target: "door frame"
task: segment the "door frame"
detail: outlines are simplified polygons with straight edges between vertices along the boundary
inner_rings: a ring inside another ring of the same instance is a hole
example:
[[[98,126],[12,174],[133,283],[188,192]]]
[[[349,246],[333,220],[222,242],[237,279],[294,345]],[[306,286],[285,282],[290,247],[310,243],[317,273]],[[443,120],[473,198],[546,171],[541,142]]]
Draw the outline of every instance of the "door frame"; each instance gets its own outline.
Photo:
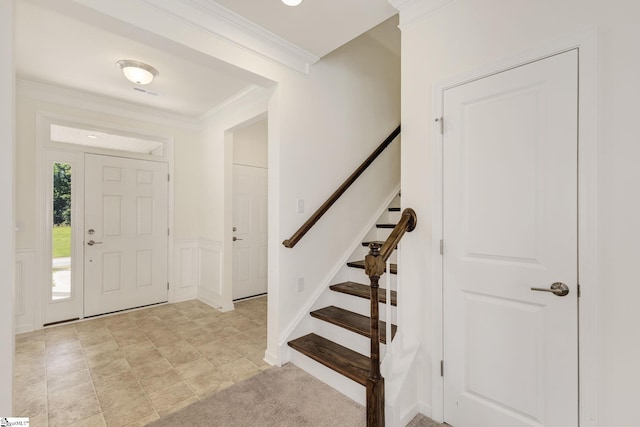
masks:
[[[231,244],[233,235],[233,197],[234,193],[233,184],[233,146],[234,132],[241,128],[265,119],[269,119],[267,104],[260,102],[253,105],[240,116],[228,123],[224,130],[224,157],[223,161],[224,187],[224,208],[223,253],[223,266],[222,311],[233,310],[235,306],[232,295],[233,277],[233,245]],[[268,182],[268,224],[269,236],[271,235],[272,218],[278,218],[272,215],[273,173],[271,151],[274,145],[270,143],[271,139],[269,133],[267,137],[268,155],[268,164],[267,168]],[[268,238],[268,257],[271,259],[272,249],[272,239]],[[272,293],[271,282],[271,274],[269,274],[267,293]],[[275,294],[269,301],[270,306],[274,302]]]
[[[34,330],[40,329],[44,323],[45,315],[45,293],[50,273],[50,266],[51,260],[47,258],[51,252],[47,246],[50,240],[47,213],[47,204],[49,200],[47,181],[45,174],[46,153],[50,151],[86,153],[162,162],[167,163],[170,176],[168,192],[168,223],[170,231],[168,239],[167,253],[168,281],[174,284],[174,256],[173,252],[174,240],[174,178],[174,138],[165,134],[156,133],[141,129],[116,125],[112,123],[89,120],[82,117],[41,110],[36,110],[36,154],[35,188],[36,224],[35,228],[36,242],[35,254],[36,260],[34,295],[34,315],[33,326]],[[50,128],[52,124],[75,127],[93,129],[107,133],[112,133],[154,140],[160,142],[164,145],[163,156],[156,156],[70,144],[54,142],[50,140]],[[173,302],[174,287],[170,286],[168,297],[169,302]]]
[[[440,82],[434,86],[431,98],[433,112],[430,151],[429,179],[431,184],[433,215],[430,225],[432,233],[430,265],[433,269],[429,278],[432,298],[431,305],[431,318],[432,354],[430,370],[432,381],[431,418],[442,423],[444,415],[444,379],[440,375],[443,356],[444,325],[443,320],[443,272],[439,241],[443,235],[443,152],[442,148],[443,136],[440,132],[440,123],[435,120],[443,116],[444,90],[574,49],[578,50],[578,72],[579,78],[578,103],[578,275],[581,293],[578,312],[579,422],[581,427],[597,427],[599,414],[600,306],[598,275],[597,220],[598,103],[598,28],[591,29],[571,34],[516,56]],[[443,125],[446,133],[446,117]]]

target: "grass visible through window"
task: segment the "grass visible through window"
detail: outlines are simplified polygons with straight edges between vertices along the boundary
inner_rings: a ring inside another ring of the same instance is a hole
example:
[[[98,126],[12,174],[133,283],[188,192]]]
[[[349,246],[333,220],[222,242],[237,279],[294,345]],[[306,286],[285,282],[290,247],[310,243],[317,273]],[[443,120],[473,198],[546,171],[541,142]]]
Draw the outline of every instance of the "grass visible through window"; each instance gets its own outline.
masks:
[[[71,226],[54,226],[52,236],[52,257],[55,258],[66,257],[70,257],[71,253]]]

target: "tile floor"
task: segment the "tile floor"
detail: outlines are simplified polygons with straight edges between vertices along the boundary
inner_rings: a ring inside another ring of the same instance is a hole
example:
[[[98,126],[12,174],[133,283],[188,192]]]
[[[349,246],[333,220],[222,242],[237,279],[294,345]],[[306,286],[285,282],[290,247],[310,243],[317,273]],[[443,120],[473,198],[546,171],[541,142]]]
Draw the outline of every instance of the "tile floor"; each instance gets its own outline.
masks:
[[[16,416],[30,417],[31,427],[82,426],[141,426],[255,374],[268,367],[263,358],[266,345],[266,326],[267,298],[263,297],[237,303],[234,312],[222,313],[197,300],[159,306],[50,328],[16,336],[15,401]]]

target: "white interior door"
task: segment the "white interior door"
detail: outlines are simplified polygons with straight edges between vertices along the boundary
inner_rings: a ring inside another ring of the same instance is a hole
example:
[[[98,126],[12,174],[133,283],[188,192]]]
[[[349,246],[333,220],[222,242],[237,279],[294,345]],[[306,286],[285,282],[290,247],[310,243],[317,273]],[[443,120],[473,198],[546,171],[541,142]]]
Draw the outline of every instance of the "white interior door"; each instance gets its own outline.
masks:
[[[443,145],[444,248],[443,269],[444,321],[444,416],[446,422],[456,427],[519,427],[523,426],[574,427],[578,425],[578,374],[577,179],[577,116],[577,51],[570,51],[445,90],[443,107],[445,126]],[[550,292],[532,291],[532,287],[547,289],[555,282],[567,284],[568,296],[558,296]]]
[[[167,301],[168,199],[168,168],[166,163],[87,154],[85,160],[85,317],[100,314]]]
[[[234,225],[233,242],[233,290],[232,295],[234,300],[267,293],[267,169],[256,167],[233,164],[233,221]]]

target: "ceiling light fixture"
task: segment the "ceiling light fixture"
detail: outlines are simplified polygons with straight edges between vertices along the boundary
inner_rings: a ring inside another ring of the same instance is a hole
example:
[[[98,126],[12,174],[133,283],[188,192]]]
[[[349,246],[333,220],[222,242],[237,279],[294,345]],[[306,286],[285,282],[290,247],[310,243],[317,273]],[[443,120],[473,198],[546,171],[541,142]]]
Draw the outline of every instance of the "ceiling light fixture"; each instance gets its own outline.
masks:
[[[282,0],[283,3],[288,6],[297,6],[301,4],[302,2],[302,0]]]
[[[133,60],[119,60],[116,64],[120,67],[125,77],[130,81],[137,84],[145,85],[150,83],[159,73],[155,68],[147,64]]]

